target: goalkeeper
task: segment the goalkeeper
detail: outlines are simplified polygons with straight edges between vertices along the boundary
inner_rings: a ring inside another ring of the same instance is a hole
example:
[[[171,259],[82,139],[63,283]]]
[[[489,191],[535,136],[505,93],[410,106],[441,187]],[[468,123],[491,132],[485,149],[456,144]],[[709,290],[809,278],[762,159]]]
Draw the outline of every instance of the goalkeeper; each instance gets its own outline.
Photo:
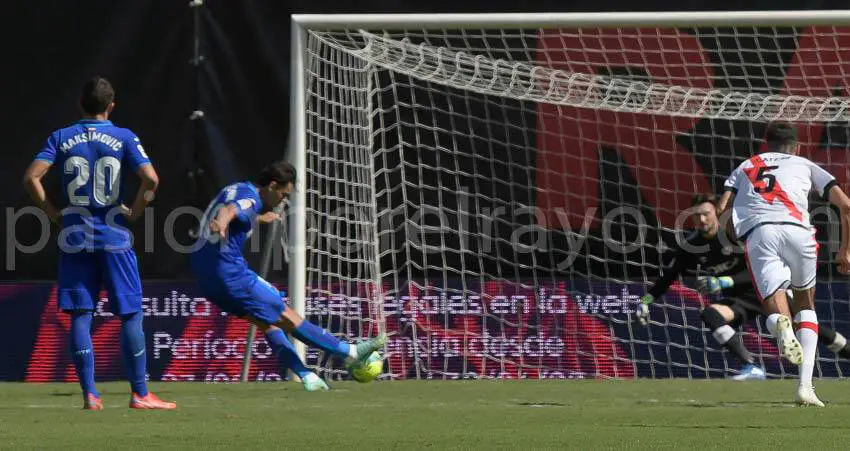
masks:
[[[641,299],[635,314],[637,320],[643,325],[647,325],[649,314],[649,305],[665,293],[680,274],[696,276],[696,289],[704,294],[720,294],[722,299],[702,310],[701,318],[719,344],[734,354],[744,365],[739,375],[733,376],[734,380],[765,379],[765,373],[755,362],[736,330],[741,325],[764,311],[756,296],[741,248],[736,242],[725,238],[716,210],[718,198],[710,194],[698,194],[693,200],[695,231],[687,237],[683,243],[663,256],[664,265],[661,276]],[[850,359],[850,349],[845,336],[821,324],[819,331],[819,341],[842,358]]]

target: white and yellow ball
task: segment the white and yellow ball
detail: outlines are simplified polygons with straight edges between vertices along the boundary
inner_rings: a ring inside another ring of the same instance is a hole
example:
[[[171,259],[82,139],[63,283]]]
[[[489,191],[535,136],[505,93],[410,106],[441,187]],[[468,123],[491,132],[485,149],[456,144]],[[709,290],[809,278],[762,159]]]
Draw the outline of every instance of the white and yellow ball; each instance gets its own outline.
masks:
[[[364,362],[356,364],[350,368],[350,373],[353,379],[359,382],[364,383],[370,382],[376,379],[383,372],[383,357],[376,351],[367,357],[367,358]]]

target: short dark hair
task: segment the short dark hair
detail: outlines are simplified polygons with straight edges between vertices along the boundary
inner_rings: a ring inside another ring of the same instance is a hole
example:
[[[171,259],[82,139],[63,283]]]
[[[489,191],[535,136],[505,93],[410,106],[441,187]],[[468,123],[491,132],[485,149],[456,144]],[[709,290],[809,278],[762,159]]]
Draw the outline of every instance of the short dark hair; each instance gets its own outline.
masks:
[[[95,76],[90,79],[84,84],[81,92],[80,103],[82,110],[86,113],[92,115],[99,114],[105,112],[110,104],[114,101],[115,93],[113,88],[109,81],[99,76]]]
[[[704,203],[712,203],[715,207],[718,205],[719,199],[717,195],[710,193],[698,193],[693,196],[692,201],[692,206],[696,206],[700,205]]]
[[[296,179],[296,172],[294,166],[288,162],[282,161],[273,163],[263,168],[259,173],[255,180],[256,184],[263,187],[268,186],[271,182],[275,182],[279,185],[285,186],[289,183],[295,183]]]
[[[797,133],[795,128],[791,124],[784,122],[774,122],[768,125],[765,137],[765,140],[770,150],[775,150],[783,146],[796,144],[797,140]]]

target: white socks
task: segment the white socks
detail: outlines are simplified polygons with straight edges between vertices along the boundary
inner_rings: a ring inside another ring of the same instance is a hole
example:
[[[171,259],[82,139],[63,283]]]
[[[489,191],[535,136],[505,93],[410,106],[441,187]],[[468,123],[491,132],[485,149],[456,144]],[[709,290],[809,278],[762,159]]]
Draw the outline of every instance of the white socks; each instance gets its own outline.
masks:
[[[766,326],[768,331],[774,338],[778,338],[777,335],[777,322],[781,315],[777,313],[771,313],[766,319]]]
[[[818,341],[818,320],[815,311],[811,310],[801,310],[794,318],[794,322],[797,326],[796,335],[802,346],[803,350],[803,361],[799,368],[800,386],[807,387],[812,387],[812,376],[814,368]]]
[[[721,345],[725,344],[734,336],[736,332],[731,326],[727,324],[720,327],[713,331],[712,334],[716,341]]]
[[[836,336],[834,342],[828,346],[828,350],[829,349],[833,352],[837,353],[845,347],[847,343],[847,339],[840,333],[836,331]]]

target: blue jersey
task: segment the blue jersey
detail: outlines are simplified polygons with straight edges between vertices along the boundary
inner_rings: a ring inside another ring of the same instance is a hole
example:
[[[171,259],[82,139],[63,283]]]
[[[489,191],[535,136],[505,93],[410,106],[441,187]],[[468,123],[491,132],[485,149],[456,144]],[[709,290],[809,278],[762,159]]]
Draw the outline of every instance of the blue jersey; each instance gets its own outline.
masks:
[[[58,167],[61,174],[62,195],[67,206],[63,211],[62,222],[65,240],[59,244],[78,249],[131,249],[131,241],[125,218],[116,207],[123,203],[123,186],[128,174],[136,172],[140,166],[150,162],[137,136],[130,130],[113,125],[110,121],[84,119],[72,125],[53,132],[44,147],[36,156],[35,160],[44,160]]]
[[[240,182],[228,186],[221,190],[208,206],[201,220],[198,240],[191,255],[192,266],[197,275],[202,275],[201,282],[215,285],[219,287],[253,283],[254,276],[242,254],[242,247],[250,236],[263,205],[256,187],[251,182]],[[220,242],[220,236],[210,230],[209,223],[216,218],[220,209],[228,205],[234,205],[237,209],[237,215],[229,224],[224,242]]]

